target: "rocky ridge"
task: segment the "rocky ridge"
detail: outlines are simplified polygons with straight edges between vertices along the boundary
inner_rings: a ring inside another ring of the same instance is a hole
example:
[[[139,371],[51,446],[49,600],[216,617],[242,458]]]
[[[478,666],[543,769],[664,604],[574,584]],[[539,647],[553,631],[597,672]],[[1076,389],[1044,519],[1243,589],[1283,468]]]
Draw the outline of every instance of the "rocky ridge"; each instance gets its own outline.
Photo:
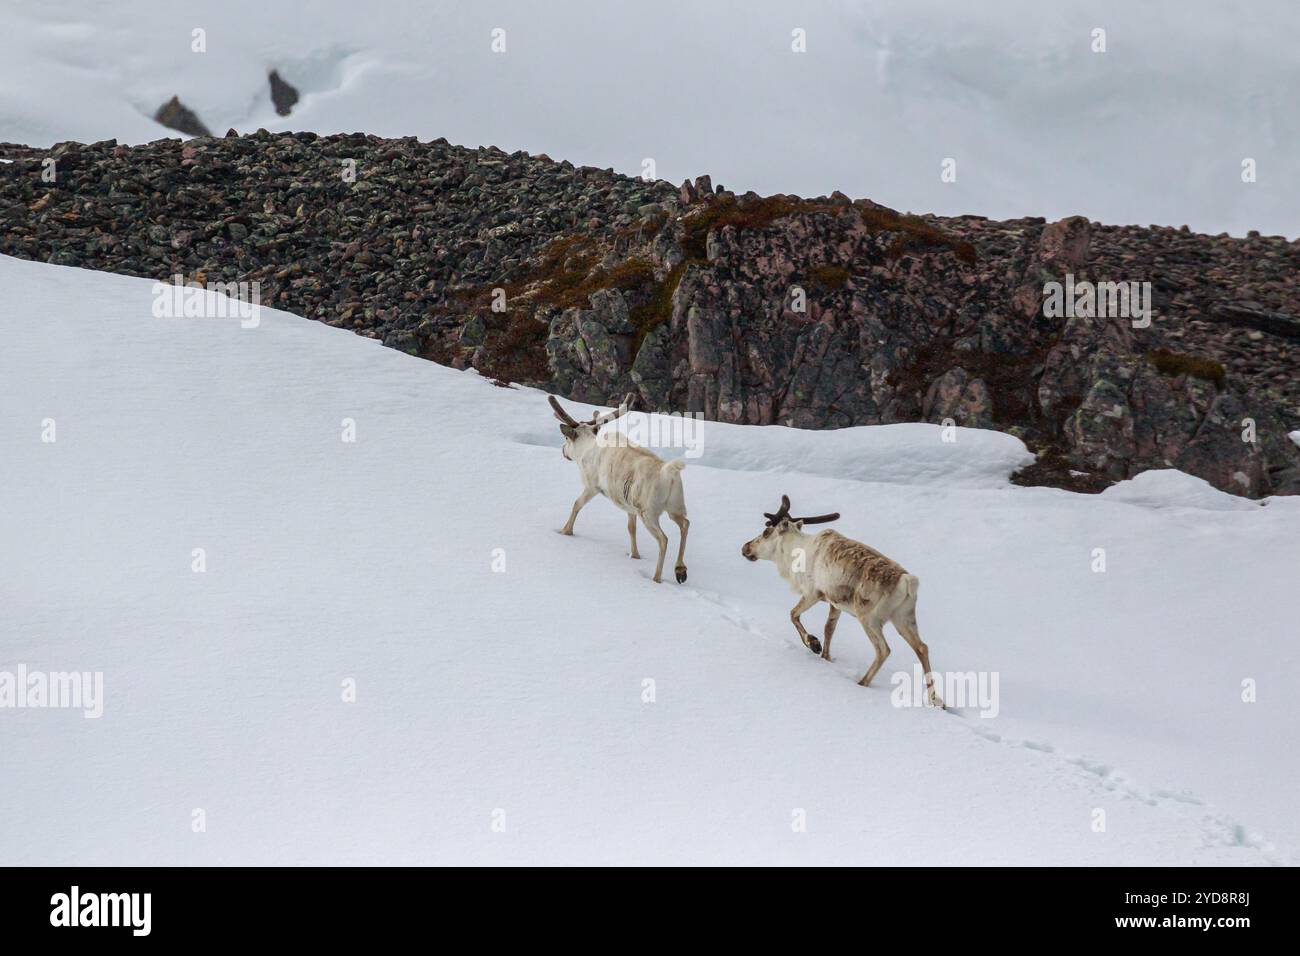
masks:
[[[262,302],[379,339],[391,347],[508,382],[535,384],[577,399],[600,403],[635,389],[648,408],[697,412],[722,421],[816,428],[921,420],[1006,430],[1024,438],[1040,459],[1015,480],[1091,491],[1150,468],[1178,467],[1238,495],[1300,493],[1300,450],[1286,436],[1300,426],[1300,244],[1273,237],[1213,237],[1171,228],[1099,225],[1078,217],[1055,222],[904,215],[862,198],[735,195],[702,178],[676,187],[531,155],[363,135],[235,134],[136,145],[62,143],[48,150],[0,144],[0,232],[0,254],[167,280],[177,273],[196,283],[257,281]],[[1123,318],[1052,318],[1044,313],[1044,283],[1150,282],[1152,317],[1145,329]],[[54,182],[41,176],[53,158]]]

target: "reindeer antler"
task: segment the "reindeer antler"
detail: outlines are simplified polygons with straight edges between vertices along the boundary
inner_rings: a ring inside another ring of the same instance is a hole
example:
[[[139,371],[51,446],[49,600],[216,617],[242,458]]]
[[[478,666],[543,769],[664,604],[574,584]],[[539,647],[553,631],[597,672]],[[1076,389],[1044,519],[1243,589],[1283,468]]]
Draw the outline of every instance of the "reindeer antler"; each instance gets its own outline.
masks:
[[[548,395],[548,401],[552,408],[556,418],[562,423],[576,428],[580,423],[575,420],[572,416],[563,409],[554,395]]]
[[[554,395],[548,395],[548,401],[552,408],[556,418],[563,424],[573,427],[584,425],[601,426],[608,422],[626,415],[632,407],[636,397],[636,392],[628,392],[621,405],[613,411],[603,414],[594,412],[591,418],[584,422],[579,422],[564,410]]]
[[[832,513],[815,516],[799,517],[793,517],[789,515],[790,501],[788,495],[783,495],[780,509],[775,514],[764,513],[769,527],[779,524],[782,519],[788,519],[792,522],[801,522],[805,524],[816,524],[834,521],[840,518],[840,513]]]
[[[764,513],[768,526],[774,526],[789,515],[790,502],[789,497],[783,494],[780,508],[775,514],[769,513]]]
[[[625,415],[631,410],[636,397],[636,392],[628,392],[622,403],[613,411],[600,415],[594,415],[589,424],[600,426],[610,421],[612,421]]]
[[[840,513],[829,513],[824,515],[791,518],[792,521],[801,522],[806,525],[824,523],[835,521],[840,518]]]

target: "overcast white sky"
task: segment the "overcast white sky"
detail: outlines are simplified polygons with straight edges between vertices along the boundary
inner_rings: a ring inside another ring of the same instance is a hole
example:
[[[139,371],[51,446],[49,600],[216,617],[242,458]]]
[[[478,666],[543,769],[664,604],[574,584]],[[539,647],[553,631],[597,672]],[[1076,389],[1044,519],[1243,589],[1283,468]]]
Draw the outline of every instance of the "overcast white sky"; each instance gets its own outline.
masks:
[[[326,0],[291,4],[249,0],[63,0],[41,4],[0,0],[0,139],[41,145],[68,138],[144,141],[168,134],[148,118],[160,102],[177,93],[217,132],[258,127],[370,132],[519,148],[635,174],[652,157],[657,175],[675,182],[704,172],[730,188],[817,195],[837,189],[903,209],[994,216],[1083,214],[1104,221],[1300,236],[1299,2],[1258,0],[1239,5],[1213,0],[986,0],[883,0],[867,3],[766,0],[661,0],[652,5],[575,0],[476,2]],[[272,66],[309,94],[286,121],[271,111],[264,78]],[[191,52],[193,29],[206,30],[207,52]],[[940,181],[945,158],[956,159],[957,182]],[[1257,163],[1257,183],[1242,183],[1242,161]],[[791,51],[794,29],[806,30],[806,53]],[[493,29],[505,29],[506,52],[491,50]],[[1095,28],[1106,30],[1106,53],[1092,52]]]

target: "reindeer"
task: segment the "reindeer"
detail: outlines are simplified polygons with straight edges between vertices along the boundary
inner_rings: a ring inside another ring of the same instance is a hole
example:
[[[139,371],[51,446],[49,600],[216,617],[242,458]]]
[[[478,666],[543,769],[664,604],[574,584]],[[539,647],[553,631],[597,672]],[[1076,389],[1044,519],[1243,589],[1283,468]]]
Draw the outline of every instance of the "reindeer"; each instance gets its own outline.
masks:
[[[766,530],[742,546],[741,555],[752,562],[761,559],[773,561],[781,575],[801,597],[789,614],[803,644],[829,662],[832,638],[841,613],[845,611],[860,621],[876,652],[875,660],[858,684],[868,686],[890,653],[883,631],[884,622],[891,622],[916,654],[923,668],[930,704],[944,706],[934,688],[927,646],[921,639],[916,622],[915,609],[919,580],[895,562],[871,548],[828,529],[814,535],[802,533],[803,526],[838,520],[839,513],[799,518],[789,516],[790,499],[783,494],[779,512],[765,514]],[[831,605],[824,633],[825,647],[804,628],[799,616],[822,600]]]
[[[635,396],[630,392],[617,410],[603,415],[596,414],[587,422],[578,422],[565,411],[553,395],[548,398],[565,439],[562,455],[578,465],[584,486],[561,533],[570,536],[579,511],[597,494],[602,494],[628,514],[627,527],[631,545],[630,558],[639,559],[636,537],[636,520],[638,515],[658,544],[659,552],[653,580],[660,583],[669,538],[659,524],[660,515],[666,511],[680,531],[679,548],[675,569],[677,583],[685,583],[687,576],[684,554],[689,526],[680,471],[686,466],[679,460],[664,462],[650,451],[620,436],[611,440],[597,435],[602,426],[627,414]]]

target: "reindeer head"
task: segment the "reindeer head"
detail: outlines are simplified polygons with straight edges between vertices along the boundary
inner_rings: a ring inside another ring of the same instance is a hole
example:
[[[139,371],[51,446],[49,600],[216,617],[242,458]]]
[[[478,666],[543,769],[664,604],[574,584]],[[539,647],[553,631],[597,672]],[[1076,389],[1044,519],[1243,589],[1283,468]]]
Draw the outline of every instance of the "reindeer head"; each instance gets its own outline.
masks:
[[[597,434],[604,425],[627,414],[631,407],[635,397],[635,393],[628,393],[623,402],[616,410],[603,414],[594,414],[589,421],[579,422],[570,416],[561,406],[555,396],[548,396],[548,400],[560,425],[560,429],[565,439],[562,453],[566,459],[575,461],[582,456],[595,444]]]
[[[790,503],[789,497],[783,494],[780,509],[775,513],[764,513],[766,526],[763,532],[743,545],[741,551],[742,556],[751,561],[763,560],[772,560],[776,557],[781,539],[787,535],[800,531],[805,524],[813,524],[824,523],[836,520],[840,517],[839,513],[797,518],[789,515]]]

